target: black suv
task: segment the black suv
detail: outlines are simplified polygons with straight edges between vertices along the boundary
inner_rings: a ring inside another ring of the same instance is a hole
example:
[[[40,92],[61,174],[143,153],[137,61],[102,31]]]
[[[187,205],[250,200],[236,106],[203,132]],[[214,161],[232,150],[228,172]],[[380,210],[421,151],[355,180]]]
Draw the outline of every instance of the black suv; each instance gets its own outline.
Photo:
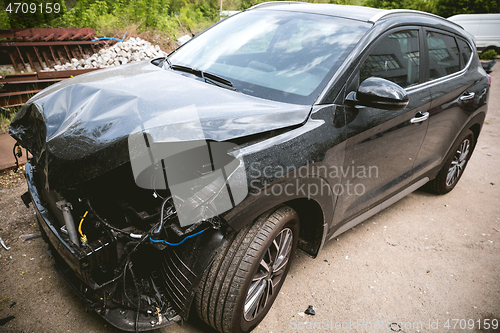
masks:
[[[116,327],[130,331],[147,331],[187,318],[192,308],[205,322],[221,332],[249,332],[265,317],[280,290],[297,246],[315,258],[324,243],[424,185],[441,195],[452,190],[459,180],[475,147],[487,110],[490,79],[480,65],[472,37],[459,26],[440,17],[416,11],[375,9],[351,6],[276,2],[258,5],[214,25],[166,57],[97,71],[55,84],[33,97],[24,105],[10,126],[10,134],[34,155],[26,166],[26,178],[42,232],[54,255],[57,270],[91,308]]]

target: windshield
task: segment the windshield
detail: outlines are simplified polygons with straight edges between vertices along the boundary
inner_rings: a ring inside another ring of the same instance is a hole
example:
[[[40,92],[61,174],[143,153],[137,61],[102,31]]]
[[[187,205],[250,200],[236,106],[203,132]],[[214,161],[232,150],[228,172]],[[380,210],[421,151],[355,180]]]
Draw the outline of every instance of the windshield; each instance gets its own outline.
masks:
[[[370,28],[371,24],[358,21],[323,15],[269,10],[253,10],[241,13],[225,20],[200,35],[171,54],[169,58],[172,64],[186,66],[219,76],[230,81],[235,89],[243,93],[276,101],[299,104],[312,104],[331,77],[364,33]]]

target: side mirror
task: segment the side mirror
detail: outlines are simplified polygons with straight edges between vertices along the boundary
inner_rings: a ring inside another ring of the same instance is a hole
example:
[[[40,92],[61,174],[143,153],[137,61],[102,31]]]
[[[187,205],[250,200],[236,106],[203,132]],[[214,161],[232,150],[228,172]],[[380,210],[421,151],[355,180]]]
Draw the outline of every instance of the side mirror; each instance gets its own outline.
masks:
[[[405,90],[397,84],[382,78],[374,77],[370,77],[362,82],[356,92],[350,92],[346,98],[346,104],[351,105],[359,105],[376,108],[395,111],[404,109],[409,104],[409,97]]]

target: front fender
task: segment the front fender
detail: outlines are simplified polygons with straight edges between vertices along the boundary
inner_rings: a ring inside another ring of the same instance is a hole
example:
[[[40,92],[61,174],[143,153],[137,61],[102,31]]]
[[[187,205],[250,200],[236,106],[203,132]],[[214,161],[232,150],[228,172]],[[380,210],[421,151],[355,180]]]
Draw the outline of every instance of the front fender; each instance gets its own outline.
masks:
[[[237,231],[250,223],[263,213],[272,208],[282,204],[298,199],[305,199],[312,200],[318,203],[322,210],[324,223],[329,223],[332,219],[336,197],[331,189],[330,185],[326,180],[321,177],[315,176],[291,179],[281,178],[260,189],[257,193],[250,193],[247,198],[236,207],[225,215],[224,218],[231,227]]]

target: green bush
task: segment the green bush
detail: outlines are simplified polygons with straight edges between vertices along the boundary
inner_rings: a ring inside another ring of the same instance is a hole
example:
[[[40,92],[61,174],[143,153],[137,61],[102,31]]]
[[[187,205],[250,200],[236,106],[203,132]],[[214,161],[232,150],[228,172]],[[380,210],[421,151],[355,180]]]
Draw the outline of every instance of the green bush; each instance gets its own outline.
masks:
[[[497,52],[495,50],[491,49],[486,51],[485,51],[480,54],[479,56],[481,60],[491,60],[496,59],[497,55]]]
[[[104,34],[114,31],[132,30],[138,33],[146,31],[159,30],[176,38],[179,32],[183,33],[182,30],[189,31],[196,33],[208,27],[219,20],[219,2],[215,0],[202,1],[198,0],[85,0],[79,0],[73,8],[65,10],[63,15],[54,23],[59,26],[72,27],[92,27],[99,34]]]

